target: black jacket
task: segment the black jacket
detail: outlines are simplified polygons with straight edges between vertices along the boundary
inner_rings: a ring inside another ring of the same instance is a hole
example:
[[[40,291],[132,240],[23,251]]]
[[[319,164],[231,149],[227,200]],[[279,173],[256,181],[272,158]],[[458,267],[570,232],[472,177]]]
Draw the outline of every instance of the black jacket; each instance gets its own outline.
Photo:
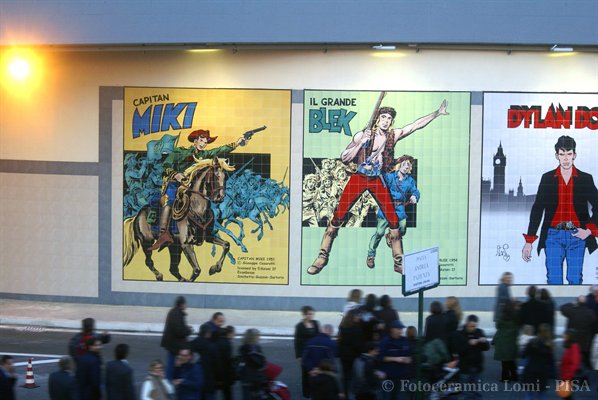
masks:
[[[548,230],[550,226],[558,205],[558,177],[555,176],[556,169],[543,174],[539,185],[535,201],[531,209],[530,218],[527,235],[532,236],[536,236],[541,220],[542,222],[540,237],[537,250],[539,255],[541,249],[545,247]],[[598,225],[598,190],[595,185],[591,175],[576,169],[577,177],[572,177],[573,181],[573,195],[574,209],[582,228],[586,228],[587,224],[592,223]],[[592,234],[585,241],[587,248],[591,254],[598,246],[596,239]],[[593,215],[590,215],[588,208],[588,203],[592,205]]]
[[[109,400],[134,400],[136,399],[135,395],[133,373],[132,369],[126,361],[114,360],[107,363],[105,372],[106,386],[106,398]]]
[[[534,338],[528,343],[523,352],[523,357],[526,361],[525,368],[522,377],[522,383],[538,383],[538,389],[543,392],[549,379],[553,379],[556,377],[555,370],[555,363],[553,350],[548,346],[539,338]]]
[[[313,320],[314,327],[310,329],[305,327],[303,321],[299,322],[295,327],[294,340],[295,358],[301,358],[304,349],[305,343],[320,333],[319,321]]]
[[[340,387],[339,386],[336,374],[326,371],[325,372],[321,372],[314,376],[310,376],[309,380],[311,389],[311,400],[339,400]]]
[[[350,361],[358,357],[365,349],[365,338],[362,330],[359,325],[354,325],[348,328],[340,327],[337,341],[338,349],[338,357],[342,360]]]
[[[596,317],[593,311],[584,304],[577,304],[569,303],[561,306],[560,310],[563,316],[567,317],[567,329],[575,329],[578,343],[582,352],[588,352],[591,350],[592,340],[596,330]]]
[[[191,350],[199,354],[204,376],[204,382],[203,391],[209,393],[216,391],[216,384],[224,382],[224,377],[220,355],[217,344],[206,338],[198,336],[188,344]]]
[[[59,370],[51,373],[48,380],[48,389],[50,400],[75,400],[77,395],[76,388],[76,383],[74,375],[67,371]]]
[[[473,345],[469,344],[469,340],[474,339],[486,338],[482,329],[476,329],[472,332],[467,332],[467,329],[463,329],[459,332],[461,335],[461,348],[459,352],[459,369],[464,373],[479,373],[483,372],[484,362],[483,352],[489,350],[489,341],[479,342]]]
[[[258,345],[252,345],[244,344],[239,349],[239,356],[240,360],[243,365],[239,373],[239,377],[242,383],[252,385],[258,387],[264,384],[267,380],[265,373],[267,362],[266,358],[262,351],[261,347]]]
[[[538,300],[534,299],[530,299],[521,305],[518,315],[520,325],[530,325],[534,327],[534,333],[538,333],[538,327],[541,322],[540,320],[543,316],[546,308],[545,304]]]
[[[178,353],[179,349],[186,343],[187,338],[192,332],[191,328],[186,323],[186,313],[178,307],[173,307],[168,313],[166,318],[165,325],[161,341],[161,346],[172,353]]]
[[[425,343],[435,339],[440,339],[444,342],[447,343],[448,334],[447,329],[446,319],[444,314],[432,314],[426,318],[425,323]]]

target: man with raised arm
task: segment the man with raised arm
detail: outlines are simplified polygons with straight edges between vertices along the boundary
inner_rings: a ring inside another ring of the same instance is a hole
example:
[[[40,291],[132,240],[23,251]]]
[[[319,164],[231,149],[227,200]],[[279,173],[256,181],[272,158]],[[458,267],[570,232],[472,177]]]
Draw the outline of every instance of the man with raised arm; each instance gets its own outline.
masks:
[[[332,245],[340,227],[344,221],[349,210],[365,191],[369,190],[381,209],[389,223],[390,231],[390,240],[393,257],[394,271],[403,273],[403,252],[399,227],[399,219],[395,211],[391,196],[381,176],[394,168],[394,148],[396,143],[416,131],[425,127],[436,118],[441,115],[448,115],[446,99],[437,110],[412,122],[402,128],[391,128],[396,114],[395,109],[390,107],[380,107],[375,114],[375,123],[370,127],[356,133],[347,147],[341,154],[341,160],[345,163],[357,163],[356,172],[351,176],[344,189],[332,218],[323,236],[318,256],[306,272],[312,275],[317,274],[327,265]]]

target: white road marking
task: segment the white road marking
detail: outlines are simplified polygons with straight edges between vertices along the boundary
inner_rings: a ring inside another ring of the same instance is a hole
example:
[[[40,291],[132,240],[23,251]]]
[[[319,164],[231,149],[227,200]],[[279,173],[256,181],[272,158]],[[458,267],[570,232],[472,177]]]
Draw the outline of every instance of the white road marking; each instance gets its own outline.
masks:
[[[59,358],[64,356],[65,355],[48,354],[44,354],[24,353],[20,353],[4,352],[0,351],[0,354],[4,355],[8,355],[16,357],[28,357],[35,358],[33,357],[48,358]]]
[[[163,333],[153,332],[136,332],[114,331],[108,332],[113,335],[134,336],[146,336],[161,337]],[[56,332],[69,333],[78,332],[80,331],[72,329],[50,328],[43,328],[45,332]],[[261,339],[270,340],[292,340],[295,338],[292,336],[260,336]],[[8,325],[0,325],[0,329],[10,329],[17,330],[20,328],[18,326]],[[242,339],[243,335],[236,335],[235,338],[238,339]],[[1,355],[5,353],[0,352]]]
[[[60,360],[58,359],[47,359],[49,360],[32,361],[32,365],[49,364],[55,364]],[[13,364],[15,367],[26,366],[28,365],[28,362],[19,362]]]

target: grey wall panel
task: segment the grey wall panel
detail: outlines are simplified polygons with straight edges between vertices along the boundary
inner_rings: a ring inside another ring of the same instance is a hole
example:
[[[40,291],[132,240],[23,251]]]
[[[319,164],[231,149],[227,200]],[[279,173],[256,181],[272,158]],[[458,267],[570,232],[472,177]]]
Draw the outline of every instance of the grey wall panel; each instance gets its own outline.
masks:
[[[559,0],[393,0],[266,0],[174,1],[158,0],[150,2],[123,0],[97,1],[34,0],[30,1],[0,1],[0,44],[27,43],[52,44],[141,44],[198,43],[361,43],[381,42],[424,43],[542,44],[557,43],[576,45],[598,45],[598,2],[594,0],[563,1]]]

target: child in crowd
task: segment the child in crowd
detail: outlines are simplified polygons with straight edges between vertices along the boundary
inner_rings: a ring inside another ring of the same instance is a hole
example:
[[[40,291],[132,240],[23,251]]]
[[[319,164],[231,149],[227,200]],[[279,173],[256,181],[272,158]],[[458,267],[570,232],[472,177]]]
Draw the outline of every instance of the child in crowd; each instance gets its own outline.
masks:
[[[521,329],[520,335],[518,339],[518,343],[519,351],[520,356],[518,364],[518,373],[521,374],[525,368],[527,361],[524,355],[525,350],[530,341],[536,337],[534,331],[534,327],[530,325],[524,325]]]

